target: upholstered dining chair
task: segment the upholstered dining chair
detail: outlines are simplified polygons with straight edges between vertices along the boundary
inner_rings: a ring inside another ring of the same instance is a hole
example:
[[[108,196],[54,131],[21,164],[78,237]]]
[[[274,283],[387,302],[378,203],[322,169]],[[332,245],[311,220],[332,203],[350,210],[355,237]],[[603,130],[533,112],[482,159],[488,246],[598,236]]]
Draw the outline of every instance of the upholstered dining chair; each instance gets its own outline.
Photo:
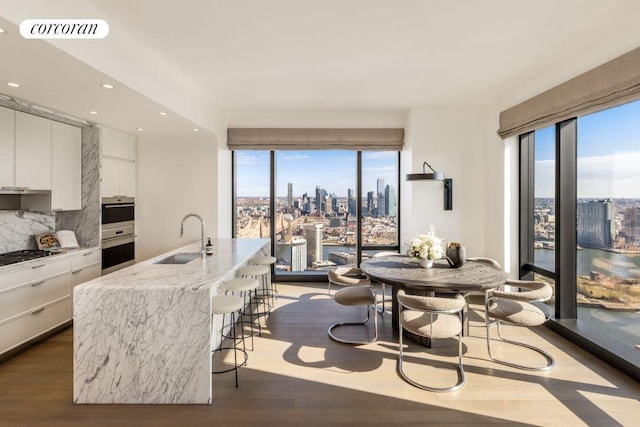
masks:
[[[385,290],[385,286],[386,286],[384,282],[377,282],[380,283],[381,287],[382,302],[381,307],[378,307],[377,310],[381,315],[383,315],[385,311],[385,297],[386,293]],[[397,256],[401,255],[397,252],[391,251],[379,251],[381,252],[376,252],[372,257],[377,258],[375,257],[392,256]]]
[[[331,295],[331,285],[335,284],[343,287],[365,285],[371,285],[371,280],[363,276],[362,270],[352,265],[343,265],[329,269],[328,274],[328,294]]]
[[[552,296],[553,291],[550,285],[541,281],[508,280],[504,284],[510,286],[510,290],[498,289],[487,291],[485,299],[485,318],[487,333],[487,347],[490,358],[495,362],[520,369],[545,371],[551,369],[555,364],[553,357],[545,351],[532,345],[504,338],[501,333],[500,326],[503,321],[519,326],[530,327],[541,325],[547,321],[550,315],[549,307],[545,304]],[[498,337],[502,342],[527,348],[532,350],[544,356],[547,361],[546,365],[539,367],[534,367],[498,359],[491,354],[491,330],[492,324],[491,319],[495,320]],[[518,288],[518,291],[513,291],[513,288]]]
[[[367,344],[377,341],[378,329],[377,324],[376,305],[376,293],[372,285],[356,285],[343,288],[335,292],[334,299],[336,303],[347,306],[366,306],[367,313],[365,319],[361,321],[347,321],[335,323],[329,327],[328,332],[329,337],[335,341],[348,344]],[[374,333],[373,337],[367,340],[350,340],[336,336],[333,332],[338,327],[346,325],[366,325],[370,319],[370,307],[374,314]]]
[[[465,382],[462,358],[462,311],[467,302],[462,295],[458,295],[454,298],[435,297],[412,295],[407,294],[401,288],[397,293],[399,312],[399,345],[398,372],[407,382],[416,387],[429,391],[444,392],[458,390]],[[404,372],[403,347],[403,334],[404,330],[423,337],[433,339],[457,337],[458,341],[458,362],[457,366],[458,380],[453,386],[440,388],[426,385],[412,379]]]

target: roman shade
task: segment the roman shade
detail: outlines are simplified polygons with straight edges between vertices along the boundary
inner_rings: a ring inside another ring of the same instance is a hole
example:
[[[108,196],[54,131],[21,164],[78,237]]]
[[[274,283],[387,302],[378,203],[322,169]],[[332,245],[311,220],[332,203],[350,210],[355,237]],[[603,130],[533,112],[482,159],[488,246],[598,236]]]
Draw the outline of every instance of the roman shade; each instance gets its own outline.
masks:
[[[399,151],[403,149],[404,129],[400,128],[352,128],[348,129],[322,128],[229,128],[227,132],[227,147],[232,150],[354,150],[369,151],[374,150]]]
[[[513,136],[551,125],[570,118],[584,115],[597,111],[617,106],[640,98],[640,47],[634,50],[525,101],[500,113],[500,127],[497,133],[503,138]]]

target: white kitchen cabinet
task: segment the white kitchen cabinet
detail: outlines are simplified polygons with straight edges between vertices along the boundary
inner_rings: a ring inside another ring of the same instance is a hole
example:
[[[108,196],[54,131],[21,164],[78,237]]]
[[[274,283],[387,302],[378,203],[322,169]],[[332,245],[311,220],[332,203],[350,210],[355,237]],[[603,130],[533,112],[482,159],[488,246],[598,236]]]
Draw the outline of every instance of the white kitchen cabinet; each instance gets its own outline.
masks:
[[[15,187],[15,111],[11,109],[0,107],[0,187],[7,187],[11,188]]]
[[[135,136],[109,128],[103,127],[101,130],[101,139],[102,155],[123,159],[136,161],[136,140]]]
[[[15,186],[41,190],[51,190],[51,120],[22,112],[15,111]]]
[[[119,159],[103,156],[102,159],[101,190],[101,197],[112,197],[120,194],[120,178],[119,167],[121,160]]]
[[[42,258],[21,264],[0,273],[0,354],[48,331],[70,320],[71,316],[71,258],[67,256]]]
[[[122,196],[135,197],[136,179],[136,164],[134,161],[103,156],[102,158],[101,197],[107,197]]]
[[[119,161],[119,195],[127,196],[131,197],[135,197],[136,181],[136,164],[134,161],[124,160]]]
[[[54,121],[52,123],[52,156],[51,195],[51,210],[77,210],[81,209],[82,173],[81,169],[82,159],[82,149],[81,128]]]
[[[102,160],[101,191],[101,197],[107,197],[122,196],[135,197],[136,179],[136,137],[122,132],[107,128],[102,128],[101,133]]]

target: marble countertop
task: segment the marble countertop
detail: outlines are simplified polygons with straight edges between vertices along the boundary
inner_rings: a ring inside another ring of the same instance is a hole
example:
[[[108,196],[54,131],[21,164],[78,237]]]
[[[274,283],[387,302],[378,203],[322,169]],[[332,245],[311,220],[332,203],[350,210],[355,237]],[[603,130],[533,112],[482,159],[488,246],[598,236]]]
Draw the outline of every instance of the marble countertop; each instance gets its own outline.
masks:
[[[77,286],[75,292],[86,290],[97,287],[103,290],[118,289],[133,289],[142,291],[153,289],[170,289],[198,290],[203,287],[209,287],[219,282],[237,266],[243,264],[268,243],[269,239],[212,239],[213,255],[195,259],[185,264],[155,264],[160,260],[173,254],[182,253],[198,253],[200,249],[200,241],[194,242],[173,250]]]

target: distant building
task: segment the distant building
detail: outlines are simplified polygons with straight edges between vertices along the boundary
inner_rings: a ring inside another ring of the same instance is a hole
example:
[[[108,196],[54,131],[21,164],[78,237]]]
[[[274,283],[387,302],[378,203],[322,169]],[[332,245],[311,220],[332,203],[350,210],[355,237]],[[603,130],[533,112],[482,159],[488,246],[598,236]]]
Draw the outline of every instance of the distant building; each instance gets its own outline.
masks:
[[[305,224],[303,230],[303,236],[307,242],[307,265],[311,265],[315,262],[319,262],[323,260],[323,245],[322,241],[323,233],[323,224]]]
[[[386,205],[385,186],[385,182],[383,178],[377,178],[377,217],[387,216],[387,212],[385,209]]]
[[[348,214],[351,215],[355,216],[357,212],[356,197],[353,189],[348,189]]]
[[[292,208],[294,204],[293,199],[293,185],[292,183],[288,183],[287,186],[287,211],[288,211]]]
[[[613,209],[613,205],[610,199],[605,200],[599,200],[577,203],[577,244],[584,247],[601,248],[611,248],[613,243],[613,220],[614,216]]]
[[[329,252],[328,256],[328,260],[336,264],[336,265],[340,265],[355,264],[356,262],[356,254],[348,252]]]
[[[304,271],[307,267],[307,243],[306,239],[302,238],[295,238],[290,241],[291,247],[291,271]]]
[[[385,211],[387,216],[394,217],[396,216],[397,208],[397,203],[396,199],[395,190],[393,186],[387,185],[385,188]]]
[[[624,227],[624,231],[636,244],[640,243],[640,208],[636,207],[626,208],[623,215]]]
[[[367,193],[367,212],[368,214],[373,216],[375,207],[374,204],[374,193],[375,192],[371,191]]]

